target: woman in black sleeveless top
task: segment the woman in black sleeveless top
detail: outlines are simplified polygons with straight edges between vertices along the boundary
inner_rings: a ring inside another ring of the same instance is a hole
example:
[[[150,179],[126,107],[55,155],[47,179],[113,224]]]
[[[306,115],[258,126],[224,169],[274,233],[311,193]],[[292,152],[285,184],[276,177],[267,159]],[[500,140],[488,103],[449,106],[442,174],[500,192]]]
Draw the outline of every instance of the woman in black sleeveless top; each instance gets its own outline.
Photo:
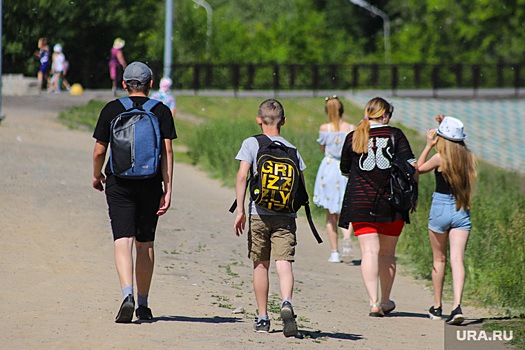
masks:
[[[420,175],[434,170],[436,182],[436,189],[434,193],[429,216],[429,235],[433,253],[433,264],[432,277],[434,293],[434,305],[428,310],[429,318],[440,321],[442,314],[442,294],[444,281],[447,252],[447,241],[450,241],[450,254],[453,279],[454,299],[453,309],[450,315],[446,320],[447,324],[459,325],[465,320],[460,306],[465,276],[463,260],[467,241],[471,230],[470,211],[472,189],[476,175],[474,155],[468,149],[463,140],[467,137],[463,132],[463,123],[456,118],[440,116],[436,118],[440,123],[439,129],[427,130],[427,144],[418,160],[418,166]],[[427,161],[428,154],[435,145],[438,152]]]

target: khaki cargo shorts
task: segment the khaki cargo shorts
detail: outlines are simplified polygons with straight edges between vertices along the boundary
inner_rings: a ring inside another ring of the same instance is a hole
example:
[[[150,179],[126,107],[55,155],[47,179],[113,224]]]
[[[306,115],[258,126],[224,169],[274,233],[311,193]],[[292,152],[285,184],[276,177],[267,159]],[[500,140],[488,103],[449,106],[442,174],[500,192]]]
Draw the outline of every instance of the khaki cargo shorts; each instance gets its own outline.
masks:
[[[296,238],[296,225],[295,218],[283,215],[250,215],[250,229],[248,235],[248,256],[251,260],[256,261],[285,260],[294,261],[295,247],[297,243]]]

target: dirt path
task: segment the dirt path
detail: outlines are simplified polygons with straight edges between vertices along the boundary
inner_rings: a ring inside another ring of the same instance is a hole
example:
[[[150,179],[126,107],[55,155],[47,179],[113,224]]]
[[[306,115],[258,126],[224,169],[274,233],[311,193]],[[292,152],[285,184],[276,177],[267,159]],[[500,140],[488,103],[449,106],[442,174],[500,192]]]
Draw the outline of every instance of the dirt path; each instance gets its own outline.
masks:
[[[361,280],[359,266],[327,263],[329,247],[317,245],[303,217],[299,219],[299,242],[294,270],[297,283],[293,301],[303,339],[287,339],[282,336],[280,321],[273,321],[271,335],[252,332],[253,317],[231,313],[233,308],[243,308],[252,315],[256,308],[251,282],[251,264],[247,258],[245,237],[237,238],[232,229],[234,216],[227,211],[235,192],[222,186],[195,168],[184,164],[176,164],[172,209],[160,221],[157,233],[155,274],[149,302],[155,318],[149,323],[123,325],[113,323],[121,297],[113,261],[112,240],[104,195],[92,189],[91,151],[94,143],[90,132],[69,129],[57,122],[56,115],[63,106],[84,103],[91,98],[110,99],[109,94],[92,93],[79,97],[64,95],[47,95],[26,98],[5,96],[3,112],[7,117],[0,127],[0,236],[3,248],[0,257],[0,301],[4,315],[0,319],[1,349],[49,348],[72,349],[136,349],[189,348],[246,349],[258,347],[269,349],[311,348],[402,349],[443,349],[443,323],[428,320],[425,310],[433,299],[425,285],[399,273],[391,296],[399,305],[392,317],[370,318],[367,296]],[[272,272],[270,300],[277,300],[278,288],[276,275]],[[468,316],[475,316],[477,311],[465,308]],[[357,244],[354,248],[355,259],[360,259]]]

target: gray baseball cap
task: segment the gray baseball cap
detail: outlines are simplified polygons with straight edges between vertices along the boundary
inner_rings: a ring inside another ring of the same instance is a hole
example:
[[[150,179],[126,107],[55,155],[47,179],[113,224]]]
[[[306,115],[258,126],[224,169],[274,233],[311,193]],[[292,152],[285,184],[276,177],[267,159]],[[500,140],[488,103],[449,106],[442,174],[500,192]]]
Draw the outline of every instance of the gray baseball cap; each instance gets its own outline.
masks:
[[[149,83],[152,77],[152,72],[150,68],[145,64],[141,62],[133,62],[127,66],[124,72],[123,76],[123,80],[126,82],[132,80],[138,80],[141,84],[145,84]]]

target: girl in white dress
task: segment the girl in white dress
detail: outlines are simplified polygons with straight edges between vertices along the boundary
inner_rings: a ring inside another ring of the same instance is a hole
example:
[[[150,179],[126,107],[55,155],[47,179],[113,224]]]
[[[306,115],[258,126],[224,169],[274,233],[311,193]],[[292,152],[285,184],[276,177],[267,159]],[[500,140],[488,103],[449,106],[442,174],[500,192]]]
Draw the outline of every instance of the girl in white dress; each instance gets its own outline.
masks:
[[[347,134],[355,129],[355,126],[345,122],[342,119],[344,108],[340,100],[335,96],[325,98],[325,111],[328,115],[329,123],[320,125],[319,137],[317,141],[320,145],[321,150],[325,155],[320,165],[317,175],[314,190],[314,195],[313,200],[315,204],[326,209],[326,226],[331,248],[331,254],[328,262],[341,262],[341,256],[338,251],[338,236],[337,231],[340,211],[348,179],[341,175],[340,166],[341,151]],[[343,243],[342,258],[349,258],[351,250],[351,225],[350,230],[346,229],[342,229],[343,237]]]

